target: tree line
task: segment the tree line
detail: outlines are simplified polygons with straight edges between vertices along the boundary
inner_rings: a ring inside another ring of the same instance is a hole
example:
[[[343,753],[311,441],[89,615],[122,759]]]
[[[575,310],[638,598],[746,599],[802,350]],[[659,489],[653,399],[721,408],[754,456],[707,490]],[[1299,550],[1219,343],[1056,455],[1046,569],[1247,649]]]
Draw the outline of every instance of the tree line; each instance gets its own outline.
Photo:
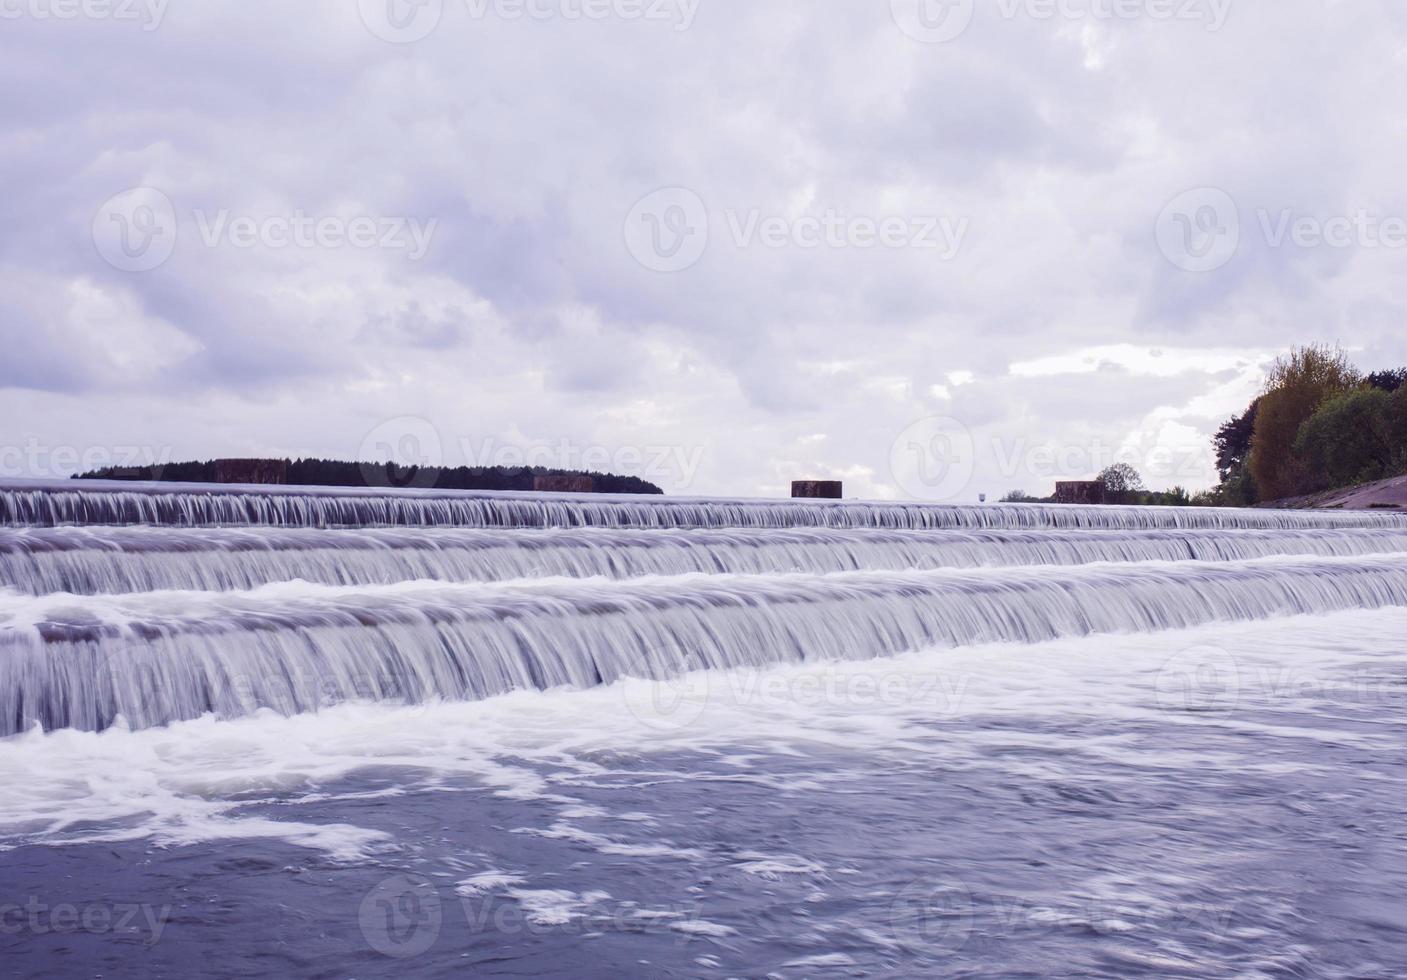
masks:
[[[532,491],[537,478],[547,476],[590,477],[596,493],[659,495],[665,492],[654,484],[636,477],[597,472],[556,470],[540,467],[478,467],[424,468],[384,463],[363,463],[321,459],[282,460],[286,467],[285,485],[311,486],[394,488],[414,487],[453,490]],[[165,482],[174,483],[218,483],[216,460],[171,463],[157,466],[106,468],[76,475],[74,479]]]
[[[1407,367],[1363,374],[1336,345],[1311,345],[1295,348],[1274,362],[1259,394],[1246,409],[1220,426],[1213,440],[1220,482],[1215,488],[1193,494],[1179,486],[1167,491],[1148,491],[1136,470],[1127,463],[1116,463],[1095,478],[1104,485],[1106,502],[1139,505],[1201,506],[1245,506],[1309,495],[1407,474]],[[1021,491],[1011,491],[1002,502],[1051,502],[1054,498],[1034,498]]]
[[[1214,440],[1221,484],[1211,492],[1216,504],[1245,506],[1362,484],[1407,473],[1407,368],[1363,374],[1337,346],[1311,345],[1295,349],[1275,362],[1260,394],[1245,411],[1223,424]]]

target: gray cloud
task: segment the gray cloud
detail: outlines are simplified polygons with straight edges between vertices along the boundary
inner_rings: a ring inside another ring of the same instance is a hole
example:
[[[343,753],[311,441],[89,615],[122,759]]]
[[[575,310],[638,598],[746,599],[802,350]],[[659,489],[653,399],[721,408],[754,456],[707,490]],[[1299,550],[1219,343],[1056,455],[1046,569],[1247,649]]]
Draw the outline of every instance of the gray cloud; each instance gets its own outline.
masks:
[[[183,455],[277,452],[349,456],[385,420],[418,415],[438,429],[450,458],[486,438],[502,445],[558,441],[611,448],[665,445],[702,453],[696,476],[660,479],[678,492],[777,493],[793,476],[842,474],[855,494],[911,494],[890,469],[891,444],[913,422],[934,415],[960,420],[982,448],[967,494],[1002,491],[1014,476],[1040,491],[1060,473],[1011,473],[990,446],[1196,446],[1252,393],[1258,363],[1292,341],[1339,340],[1369,368],[1407,363],[1397,282],[1407,249],[1291,247],[1266,241],[1257,213],[1407,215],[1400,174],[1407,150],[1391,97],[1403,84],[1404,12],[1381,0],[1344,10],[1309,0],[1233,5],[1224,29],[1151,20],[1001,18],[985,7],[961,38],[929,46],[904,35],[882,2],[828,6],[705,0],[692,23],[473,19],[459,0],[448,0],[438,29],[413,44],[386,44],[362,24],[355,0],[173,2],[159,25],[23,17],[0,24],[0,83],[17,96],[0,108],[0,443],[87,447],[134,443],[168,446]],[[348,222],[359,216],[436,222],[428,250],[202,240],[202,221],[219,211],[257,223],[301,213]],[[177,232],[171,258],[150,272],[114,269],[93,241],[94,218],[112,195],[140,185],[160,189],[174,204]],[[1209,272],[1185,272],[1160,252],[1156,222],[1169,201],[1196,187],[1223,188],[1236,202],[1242,238],[1233,258]],[[689,187],[704,204],[708,238],[696,263],[672,273],[643,266],[627,246],[626,220],[636,202],[661,187]],[[922,247],[864,247],[854,221],[960,222],[964,232],[955,256]],[[1090,373],[1012,374],[1011,364],[1113,346],[1165,349],[1183,368],[1163,371],[1129,357]],[[832,213],[849,223],[843,247],[798,244],[798,220]],[[737,239],[736,226],[778,220],[786,243]],[[1163,482],[1207,483],[1207,463]]]

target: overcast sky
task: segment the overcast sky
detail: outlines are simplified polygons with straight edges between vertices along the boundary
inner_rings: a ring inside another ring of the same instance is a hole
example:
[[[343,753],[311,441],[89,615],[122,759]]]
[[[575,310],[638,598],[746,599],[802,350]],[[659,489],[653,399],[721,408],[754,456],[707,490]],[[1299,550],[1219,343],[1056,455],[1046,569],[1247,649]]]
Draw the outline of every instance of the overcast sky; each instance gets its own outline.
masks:
[[[679,494],[781,495],[793,478],[844,478],[849,496],[972,499],[1017,488],[1039,493],[1124,457],[1155,486],[1212,484],[1208,435],[1252,396],[1266,362],[1291,342],[1340,341],[1366,369],[1407,364],[1402,285],[1407,264],[1407,8],[1390,0],[1354,0],[879,0],[0,0],[0,216],[0,476],[66,473],[86,464],[218,456],[394,456],[453,464],[535,462],[638,473]]]

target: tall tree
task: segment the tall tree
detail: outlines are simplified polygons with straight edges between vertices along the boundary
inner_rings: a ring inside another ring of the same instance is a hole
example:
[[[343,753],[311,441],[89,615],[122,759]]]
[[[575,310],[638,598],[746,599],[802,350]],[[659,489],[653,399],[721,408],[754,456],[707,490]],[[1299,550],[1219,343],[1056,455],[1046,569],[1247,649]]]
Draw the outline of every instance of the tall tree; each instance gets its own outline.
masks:
[[[1363,378],[1340,348],[1323,345],[1311,345],[1294,349],[1291,353],[1277,360],[1269,371],[1256,414],[1249,467],[1263,499],[1277,499],[1322,489],[1323,479],[1294,447],[1300,428],[1326,400],[1360,385]]]
[[[1260,399],[1256,399],[1242,415],[1234,416],[1219,429],[1214,440],[1218,467],[1223,483],[1230,481],[1245,466],[1250,454]]]
[[[1097,478],[1104,486],[1108,498],[1119,503],[1129,503],[1135,495],[1146,490],[1141,476],[1128,462],[1120,462],[1107,467]]]

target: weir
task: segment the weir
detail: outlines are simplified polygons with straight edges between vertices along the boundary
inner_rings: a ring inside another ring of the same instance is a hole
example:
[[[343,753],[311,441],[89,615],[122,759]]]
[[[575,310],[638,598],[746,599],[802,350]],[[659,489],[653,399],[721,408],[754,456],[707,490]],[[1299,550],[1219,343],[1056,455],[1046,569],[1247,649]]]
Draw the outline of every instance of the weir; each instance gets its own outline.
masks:
[[[1091,506],[1029,505],[966,506],[880,502],[712,500],[600,495],[588,500],[569,495],[419,490],[376,490],[153,484],[62,481],[0,484],[0,524],[40,526],[97,524],[116,525],[336,527],[398,526],[441,527],[613,527],[617,528],[816,527],[914,529],[983,528],[1247,528],[1404,527],[1404,517],[1390,514],[1193,508],[1118,508]]]
[[[486,698],[516,690],[595,686],[632,676],[663,680],[688,672],[882,657],[914,650],[1120,632],[1137,635],[1204,624],[1407,605],[1407,519],[1379,514],[1021,506],[984,508],[849,502],[680,501],[497,494],[61,484],[0,487],[6,526],[0,528],[0,738],[32,729],[160,725],[210,714],[231,719],[267,708],[288,715],[360,698],[401,702]]]
[[[23,592],[93,594],[169,590],[230,591],[295,580],[331,585],[375,585],[407,581],[494,582],[555,577],[624,579],[651,575],[828,573],[1154,561],[1238,561],[1282,555],[1340,557],[1407,552],[1407,529],[1233,530],[960,530],[938,531],[832,529],[617,530],[592,528],[555,530],[409,529],[318,530],[269,528],[63,527],[0,529],[0,580]]]

